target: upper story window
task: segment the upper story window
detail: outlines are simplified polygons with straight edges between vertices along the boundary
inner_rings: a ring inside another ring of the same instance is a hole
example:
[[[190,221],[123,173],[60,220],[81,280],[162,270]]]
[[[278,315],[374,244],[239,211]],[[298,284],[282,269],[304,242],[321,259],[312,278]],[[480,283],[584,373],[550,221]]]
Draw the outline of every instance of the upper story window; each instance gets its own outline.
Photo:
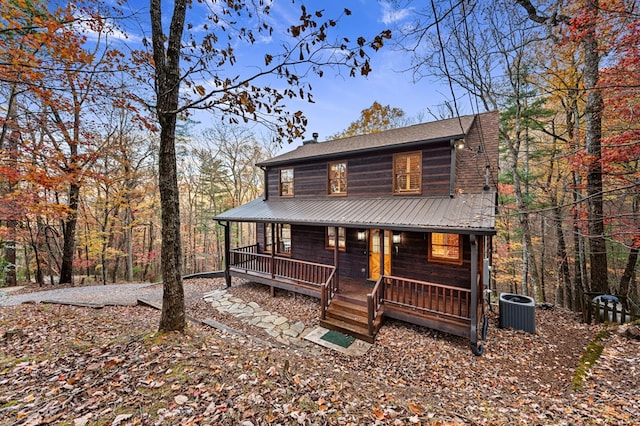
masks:
[[[347,191],[347,163],[344,161],[337,162],[333,162],[329,163],[328,178],[328,193],[331,195],[346,195]]]
[[[327,243],[326,246],[331,249],[335,249],[336,239],[335,227],[327,227],[327,235],[326,239]],[[338,227],[338,234],[337,238],[338,244],[338,249],[343,252],[346,248],[346,231],[344,227]]]
[[[294,168],[290,168],[286,169],[280,169],[280,195],[285,197],[294,195]]]
[[[393,159],[394,175],[394,194],[417,194],[421,193],[421,178],[422,180],[421,154],[420,150],[415,152],[395,154]]]
[[[462,263],[462,257],[461,240],[460,235],[456,234],[442,233],[432,233],[429,240],[428,257],[429,261],[437,261],[457,263]]]

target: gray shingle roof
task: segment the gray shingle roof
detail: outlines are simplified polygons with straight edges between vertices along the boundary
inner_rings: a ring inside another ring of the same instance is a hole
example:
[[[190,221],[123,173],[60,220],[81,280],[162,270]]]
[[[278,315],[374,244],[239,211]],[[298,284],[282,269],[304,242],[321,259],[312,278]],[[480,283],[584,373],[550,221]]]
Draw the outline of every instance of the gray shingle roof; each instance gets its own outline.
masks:
[[[485,192],[476,194],[458,194],[455,198],[443,197],[354,198],[304,199],[277,199],[264,201],[260,198],[216,216],[216,220],[225,221],[303,224],[322,226],[337,226],[367,228],[387,228],[420,231],[455,231],[461,233],[495,234],[495,192]]]
[[[439,141],[463,137],[468,131],[474,120],[475,115],[468,115],[434,122],[424,123],[385,131],[322,142],[305,144],[291,151],[262,162],[257,165],[262,166],[270,166],[314,158],[367,151],[405,145],[418,142]]]

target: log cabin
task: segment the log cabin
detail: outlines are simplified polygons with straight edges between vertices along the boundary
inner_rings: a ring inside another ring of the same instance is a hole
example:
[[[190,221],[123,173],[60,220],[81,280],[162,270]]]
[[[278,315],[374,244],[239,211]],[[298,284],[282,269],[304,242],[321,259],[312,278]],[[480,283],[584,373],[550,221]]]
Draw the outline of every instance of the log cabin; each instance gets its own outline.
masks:
[[[225,228],[225,276],[229,287],[232,275],[270,286],[317,297],[320,301],[319,317],[322,326],[371,342],[386,318],[393,318],[467,338],[475,355],[481,354],[486,325],[483,292],[489,284],[497,195],[498,149],[498,112],[487,112],[318,143],[316,134],[298,148],[258,164],[264,173],[265,190],[261,197],[215,217]],[[256,241],[249,246],[231,247],[230,227],[233,222],[252,223],[256,228]]]

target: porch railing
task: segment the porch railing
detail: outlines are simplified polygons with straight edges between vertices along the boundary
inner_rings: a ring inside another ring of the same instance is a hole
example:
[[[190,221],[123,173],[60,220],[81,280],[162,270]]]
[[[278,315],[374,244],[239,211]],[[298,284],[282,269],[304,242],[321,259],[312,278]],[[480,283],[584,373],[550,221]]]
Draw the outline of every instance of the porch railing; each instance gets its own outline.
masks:
[[[232,269],[246,273],[253,273],[273,279],[283,279],[288,281],[311,286],[319,287],[333,278],[335,267],[327,265],[299,260],[283,257],[274,256],[267,254],[257,253],[257,245],[253,245],[230,250],[229,255],[229,265]]]
[[[471,290],[457,287],[392,276],[385,275],[380,277],[367,297],[368,311],[368,331],[372,336],[375,332],[376,322],[383,313],[383,308],[399,309],[417,316],[427,317],[437,317],[439,321],[449,319],[458,323],[462,321],[467,322],[471,319]],[[325,320],[327,310],[338,289],[336,270],[334,266],[257,253],[257,245],[253,245],[230,250],[229,266],[232,270],[288,284],[298,284],[315,289],[321,300],[321,318]]]
[[[451,286],[391,276],[383,276],[381,283],[381,303],[406,308],[426,315],[433,314],[458,320],[470,320],[471,291],[467,289]]]

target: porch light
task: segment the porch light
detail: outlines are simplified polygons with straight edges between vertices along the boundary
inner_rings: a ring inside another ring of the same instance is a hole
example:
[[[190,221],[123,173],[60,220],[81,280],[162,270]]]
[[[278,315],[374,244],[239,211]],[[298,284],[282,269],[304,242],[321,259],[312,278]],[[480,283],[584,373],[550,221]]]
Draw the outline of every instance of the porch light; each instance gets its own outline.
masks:
[[[357,240],[360,241],[364,241],[366,238],[366,231],[358,231],[357,234]]]
[[[392,240],[393,244],[400,244],[401,240],[401,234],[399,233],[394,233],[392,236]]]
[[[465,147],[465,140],[463,139],[459,139],[454,142],[454,148],[459,151],[464,149]]]

